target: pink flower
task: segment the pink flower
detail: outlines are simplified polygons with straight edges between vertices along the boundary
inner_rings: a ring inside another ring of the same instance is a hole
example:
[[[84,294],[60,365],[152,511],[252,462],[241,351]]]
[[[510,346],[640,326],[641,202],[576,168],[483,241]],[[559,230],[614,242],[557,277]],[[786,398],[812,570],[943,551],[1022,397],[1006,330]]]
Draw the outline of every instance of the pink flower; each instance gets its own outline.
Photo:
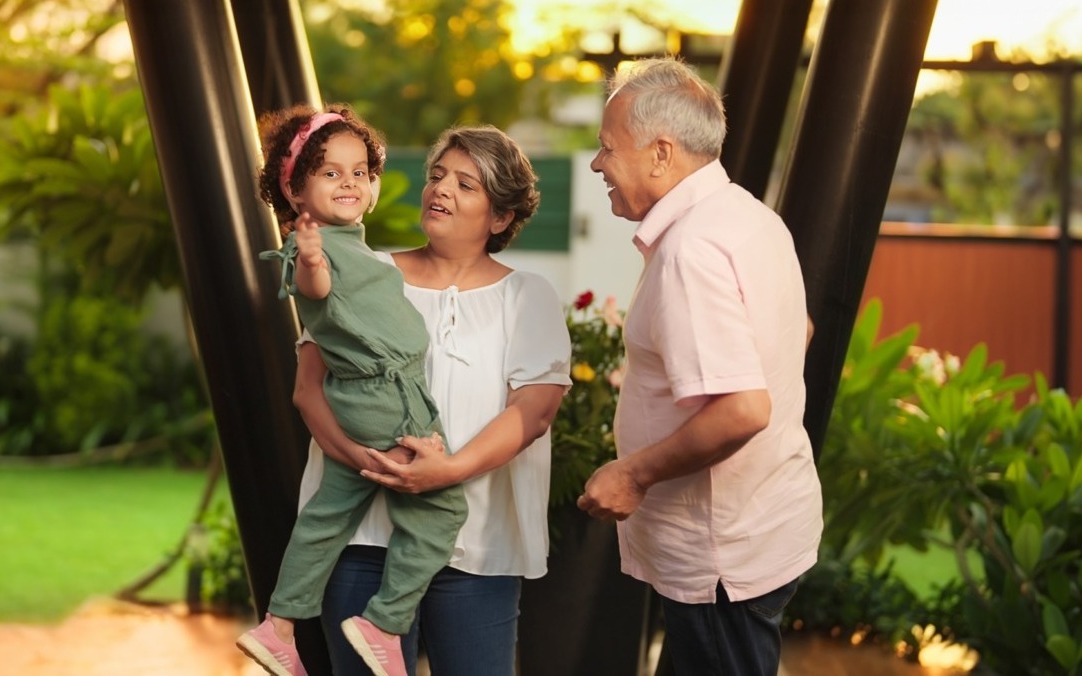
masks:
[[[625,365],[623,363],[608,374],[608,381],[611,386],[616,389],[620,389],[624,378]]]
[[[582,310],[590,306],[594,299],[594,295],[592,291],[587,290],[579,295],[574,302],[574,308],[577,310]]]
[[[623,317],[618,307],[615,296],[610,295],[606,299],[601,311],[601,314],[606,324],[611,327],[622,327],[623,323]]]

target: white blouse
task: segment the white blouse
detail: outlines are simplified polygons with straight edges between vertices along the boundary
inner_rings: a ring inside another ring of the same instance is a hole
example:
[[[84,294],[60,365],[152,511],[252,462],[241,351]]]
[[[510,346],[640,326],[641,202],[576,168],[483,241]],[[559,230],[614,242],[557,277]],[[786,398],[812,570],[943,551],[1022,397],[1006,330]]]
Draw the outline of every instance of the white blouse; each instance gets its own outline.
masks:
[[[570,342],[561,305],[552,284],[537,274],[515,270],[492,285],[460,292],[455,286],[440,290],[405,285],[405,294],[423,316],[431,339],[426,367],[430,391],[438,407],[450,451],[454,454],[505,408],[509,390],[532,384],[556,384],[569,387]],[[513,575],[534,578],[545,575],[548,546],[547,508],[550,472],[550,432],[546,432],[507,464],[464,483],[469,515],[458,537],[449,565],[465,572],[483,575]],[[383,494],[379,494],[350,543],[387,546],[392,528]],[[323,470],[323,454],[313,438],[300,488],[300,500],[303,505],[317,489]],[[394,263],[388,253],[378,252],[380,259]],[[309,340],[306,332],[301,341]]]

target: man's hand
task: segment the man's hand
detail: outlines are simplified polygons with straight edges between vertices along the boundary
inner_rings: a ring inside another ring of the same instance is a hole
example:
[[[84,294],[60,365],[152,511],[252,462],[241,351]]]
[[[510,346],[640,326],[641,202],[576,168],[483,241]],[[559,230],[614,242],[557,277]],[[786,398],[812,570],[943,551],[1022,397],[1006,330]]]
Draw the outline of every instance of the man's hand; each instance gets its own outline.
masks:
[[[598,468],[586,483],[583,494],[577,499],[577,506],[594,518],[609,521],[615,520],[620,521],[626,519],[638,508],[645,496],[645,489],[634,480],[625,460],[613,460]]]

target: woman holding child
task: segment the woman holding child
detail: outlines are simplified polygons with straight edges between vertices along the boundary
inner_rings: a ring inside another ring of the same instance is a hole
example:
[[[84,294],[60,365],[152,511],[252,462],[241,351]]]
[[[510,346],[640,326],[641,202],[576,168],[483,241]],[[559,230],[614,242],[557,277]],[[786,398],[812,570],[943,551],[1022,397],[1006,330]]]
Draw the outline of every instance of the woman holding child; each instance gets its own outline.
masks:
[[[507,247],[538,208],[537,177],[523,151],[506,134],[490,126],[451,128],[433,146],[426,161],[421,226],[429,241],[422,248],[379,256],[404,274],[406,296],[423,316],[431,342],[425,372],[444,427],[448,453],[437,440],[406,437],[401,442],[414,457],[401,464],[383,454],[363,451],[339,428],[323,394],[322,383],[326,367],[315,344],[302,337],[294,400],[313,436],[301,492],[304,501],[319,483],[325,454],[391,490],[418,494],[463,483],[469,515],[457,538],[450,562],[433,580],[421,604],[418,620],[402,643],[409,672],[415,671],[419,640],[423,640],[433,676],[513,676],[520,580],[544,575],[548,548],[547,507],[550,454],[549,426],[569,385],[570,344],[560,302],[550,283],[538,275],[509,268],[492,256]],[[380,584],[391,525],[380,494],[337,563],[324,596],[322,619],[336,675],[370,673],[337,629],[342,621],[361,612]],[[367,462],[354,462],[359,450]]]

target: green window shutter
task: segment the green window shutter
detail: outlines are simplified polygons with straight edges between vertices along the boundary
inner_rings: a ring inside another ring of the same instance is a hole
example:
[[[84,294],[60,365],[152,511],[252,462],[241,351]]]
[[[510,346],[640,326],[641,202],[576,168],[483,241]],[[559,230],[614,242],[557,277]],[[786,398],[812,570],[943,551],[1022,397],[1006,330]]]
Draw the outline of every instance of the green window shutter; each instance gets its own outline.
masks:
[[[512,249],[568,252],[570,243],[571,197],[571,166],[570,157],[545,157],[531,158],[531,162],[539,178],[538,187],[541,193],[541,201],[538,211],[511,245]]]
[[[538,187],[541,193],[541,202],[538,211],[511,245],[512,250],[552,251],[569,252],[570,238],[571,189],[571,163],[569,157],[552,156],[531,158],[531,162],[539,178]],[[420,207],[425,178],[423,171],[427,151],[419,149],[393,148],[388,151],[386,170],[403,171],[411,182],[403,201]]]

